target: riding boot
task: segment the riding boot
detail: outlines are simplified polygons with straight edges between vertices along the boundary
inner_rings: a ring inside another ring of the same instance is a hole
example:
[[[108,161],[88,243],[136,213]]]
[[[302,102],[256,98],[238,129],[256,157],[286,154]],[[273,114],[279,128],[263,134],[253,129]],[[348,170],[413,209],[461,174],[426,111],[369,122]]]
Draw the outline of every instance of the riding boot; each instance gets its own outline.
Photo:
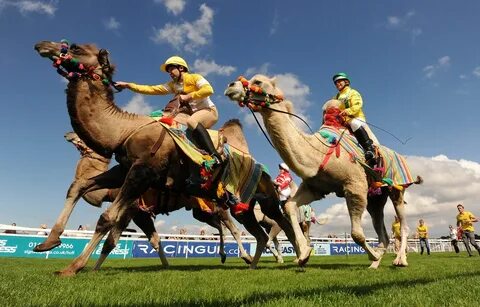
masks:
[[[216,158],[220,164],[222,162],[222,158],[215,148],[215,147],[209,135],[209,134],[205,128],[201,123],[198,123],[197,127],[192,131],[192,136],[194,141],[197,146],[204,150],[209,154]]]
[[[354,130],[354,135],[364,150],[365,161],[370,164],[370,163],[374,162],[375,154],[375,150],[373,145],[373,141],[370,138],[364,127],[359,127],[355,132]]]

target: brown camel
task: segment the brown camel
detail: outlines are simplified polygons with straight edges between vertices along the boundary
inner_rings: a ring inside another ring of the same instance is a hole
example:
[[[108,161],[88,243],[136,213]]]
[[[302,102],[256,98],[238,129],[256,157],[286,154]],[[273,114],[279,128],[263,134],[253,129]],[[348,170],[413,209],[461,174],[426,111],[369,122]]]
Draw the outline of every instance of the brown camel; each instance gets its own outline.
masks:
[[[79,191],[88,179],[104,172],[108,167],[110,160],[97,154],[92,150],[73,132],[65,133],[65,139],[70,142],[80,151],[81,157],[77,164],[74,180],[70,186],[66,201],[63,209],[47,239],[42,243],[35,247],[33,251],[40,252],[50,250],[61,244],[60,236],[63,232],[69,217],[75,206]],[[226,255],[224,251],[224,240],[222,224],[229,229],[238,244],[241,258],[249,264],[253,258],[246,252],[242,244],[239,230],[233,222],[228,212],[219,207],[214,214],[204,213],[198,206],[197,202],[191,197],[186,207],[191,208],[193,217],[202,222],[206,223],[219,231],[220,239],[220,248],[219,252],[223,264],[226,259]],[[159,245],[159,239],[152,220],[150,214],[141,210],[137,210],[133,216],[133,220],[146,235],[154,249],[158,252],[164,266],[168,266],[168,263],[162,250]],[[119,189],[103,189],[91,192],[82,196],[87,203],[100,208],[103,202],[111,202],[119,192]],[[109,234],[99,259],[95,267],[97,270],[108,255],[115,246],[118,239],[112,238],[112,234]]]
[[[300,253],[299,258],[299,264],[303,265],[308,261],[311,249],[298,224],[296,206],[307,204],[323,198],[333,191],[338,197],[345,197],[351,221],[351,234],[354,241],[365,249],[372,263],[370,268],[377,268],[389,242],[388,235],[384,223],[383,209],[388,197],[392,200],[397,215],[400,219],[401,224],[402,244],[399,252],[393,262],[394,266],[408,266],[405,251],[407,235],[407,224],[404,211],[404,190],[382,188],[382,195],[368,196],[368,185],[365,169],[358,163],[353,163],[347,151],[341,146],[339,156],[332,155],[328,163],[323,170],[318,170],[331,146],[322,141],[319,135],[308,135],[302,132],[294,123],[289,114],[293,113],[293,106],[291,102],[283,99],[283,93],[276,85],[274,80],[262,75],[256,75],[250,80],[240,79],[229,84],[224,94],[241,105],[246,105],[261,114],[266,129],[283,161],[303,180],[295,196],[288,201],[285,207],[290,218],[296,235],[297,247]],[[376,250],[367,244],[361,223],[362,214],[366,208],[370,214],[375,230],[379,238],[379,246]],[[326,103],[339,106],[338,101],[333,100]]]
[[[122,221],[136,200],[150,187],[163,191],[175,190],[184,192],[186,179],[190,174],[190,170],[199,168],[179,150],[164,126],[146,116],[130,114],[119,109],[113,102],[113,91],[110,87],[113,71],[108,58],[108,51],[98,49],[92,44],[83,45],[77,44],[65,47],[65,43],[42,41],[35,45],[36,51],[43,57],[50,58],[63,68],[65,76],[70,79],[66,90],[67,98],[67,106],[73,129],[87,145],[102,156],[109,159],[114,152],[121,167],[115,167],[98,176],[91,178],[79,195],[98,189],[121,186],[120,191],[110,207],[102,214],[97,224],[93,237],[82,253],[66,268],[59,273],[62,275],[73,275],[84,268],[92,252],[106,233],[119,228],[114,226]],[[295,238],[292,227],[282,215],[278,207],[278,198],[270,177],[263,173],[256,189],[257,198],[265,213],[282,226],[288,238],[294,242]],[[257,223],[251,223],[253,215],[253,206],[238,218],[243,220],[246,229],[257,238],[257,249],[250,267],[255,269],[268,237]],[[172,176],[174,185],[168,189],[165,185],[168,176]],[[155,145],[162,135],[163,139],[157,149]],[[123,182],[119,184],[115,178],[124,178]]]

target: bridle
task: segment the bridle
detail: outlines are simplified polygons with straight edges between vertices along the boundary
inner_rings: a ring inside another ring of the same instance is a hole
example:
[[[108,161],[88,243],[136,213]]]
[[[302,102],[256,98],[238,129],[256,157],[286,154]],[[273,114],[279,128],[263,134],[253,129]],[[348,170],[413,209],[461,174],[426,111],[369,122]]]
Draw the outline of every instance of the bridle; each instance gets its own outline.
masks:
[[[304,119],[297,115],[290,112],[277,109],[269,107],[273,104],[282,102],[284,99],[283,95],[277,95],[268,93],[260,87],[255,85],[251,85],[249,81],[245,77],[241,76],[237,80],[242,83],[243,89],[245,92],[245,97],[241,100],[237,101],[240,107],[247,107],[251,111],[254,118],[265,137],[272,147],[275,149],[275,147],[271,141],[267,134],[263,129],[254,113],[256,111],[260,111],[261,108],[267,109],[273,112],[283,113],[297,118],[305,124],[317,140],[329,148],[333,148],[337,146],[344,135],[345,131],[341,133],[339,140],[337,140],[335,144],[327,144],[321,139],[317,135],[310,126]]]
[[[113,86],[119,93],[122,89],[116,86],[111,77],[111,71],[112,69],[108,60],[108,51],[105,49],[100,49],[99,54],[99,61],[100,65],[87,65],[82,63],[76,58],[69,54],[70,45],[68,41],[63,38],[60,43],[60,50],[57,58],[51,57],[50,58],[53,62],[53,67],[56,68],[57,73],[70,81],[85,78],[97,81],[101,81],[106,86]],[[96,72],[99,67],[103,73],[99,74]]]
[[[269,107],[271,104],[278,103],[284,100],[283,95],[280,95],[268,93],[265,90],[258,86],[250,84],[250,83],[245,77],[241,76],[237,80],[241,82],[241,83],[245,92],[244,100],[238,101],[239,106],[244,107],[246,106],[253,111],[258,111],[262,107]]]

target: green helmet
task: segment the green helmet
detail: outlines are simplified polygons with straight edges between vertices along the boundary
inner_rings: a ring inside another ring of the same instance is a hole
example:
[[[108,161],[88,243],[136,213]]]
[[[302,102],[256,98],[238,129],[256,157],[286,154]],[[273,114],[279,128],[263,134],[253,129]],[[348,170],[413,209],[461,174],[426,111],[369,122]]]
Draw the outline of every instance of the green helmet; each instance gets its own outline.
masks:
[[[333,81],[334,83],[339,80],[346,80],[350,81],[350,80],[346,73],[341,72],[336,74],[333,77]]]

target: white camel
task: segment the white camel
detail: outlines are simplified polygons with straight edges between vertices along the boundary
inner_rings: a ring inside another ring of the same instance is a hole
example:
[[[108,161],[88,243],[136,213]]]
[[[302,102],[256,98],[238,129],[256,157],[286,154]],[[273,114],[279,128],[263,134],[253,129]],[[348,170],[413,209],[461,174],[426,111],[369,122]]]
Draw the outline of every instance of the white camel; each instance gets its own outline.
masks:
[[[382,187],[382,195],[368,196],[368,184],[365,168],[357,161],[353,161],[348,151],[343,146],[337,146],[338,154],[331,154],[328,161],[321,170],[320,167],[333,146],[324,141],[319,134],[308,135],[301,131],[295,124],[289,114],[294,113],[292,103],[284,99],[282,91],[276,86],[275,80],[262,75],[256,75],[248,81],[243,78],[229,84],[224,94],[242,106],[244,105],[261,114],[266,129],[277,151],[284,162],[303,180],[295,196],[290,199],[285,206],[295,232],[299,262],[302,266],[308,261],[311,250],[297,222],[297,213],[296,206],[307,204],[323,198],[328,194],[333,192],[340,197],[345,197],[351,221],[351,235],[355,242],[364,248],[372,262],[370,268],[377,268],[389,242],[388,234],[384,224],[383,210],[388,196],[392,200],[396,213],[400,220],[402,244],[399,252],[393,262],[395,266],[408,266],[405,250],[407,235],[407,225],[404,209],[404,189]],[[367,243],[361,223],[362,214],[366,208],[370,214],[375,230],[379,238],[379,247],[375,249]],[[330,106],[338,106],[341,102],[334,100],[327,102]],[[417,177],[417,184],[421,181],[421,177]]]

